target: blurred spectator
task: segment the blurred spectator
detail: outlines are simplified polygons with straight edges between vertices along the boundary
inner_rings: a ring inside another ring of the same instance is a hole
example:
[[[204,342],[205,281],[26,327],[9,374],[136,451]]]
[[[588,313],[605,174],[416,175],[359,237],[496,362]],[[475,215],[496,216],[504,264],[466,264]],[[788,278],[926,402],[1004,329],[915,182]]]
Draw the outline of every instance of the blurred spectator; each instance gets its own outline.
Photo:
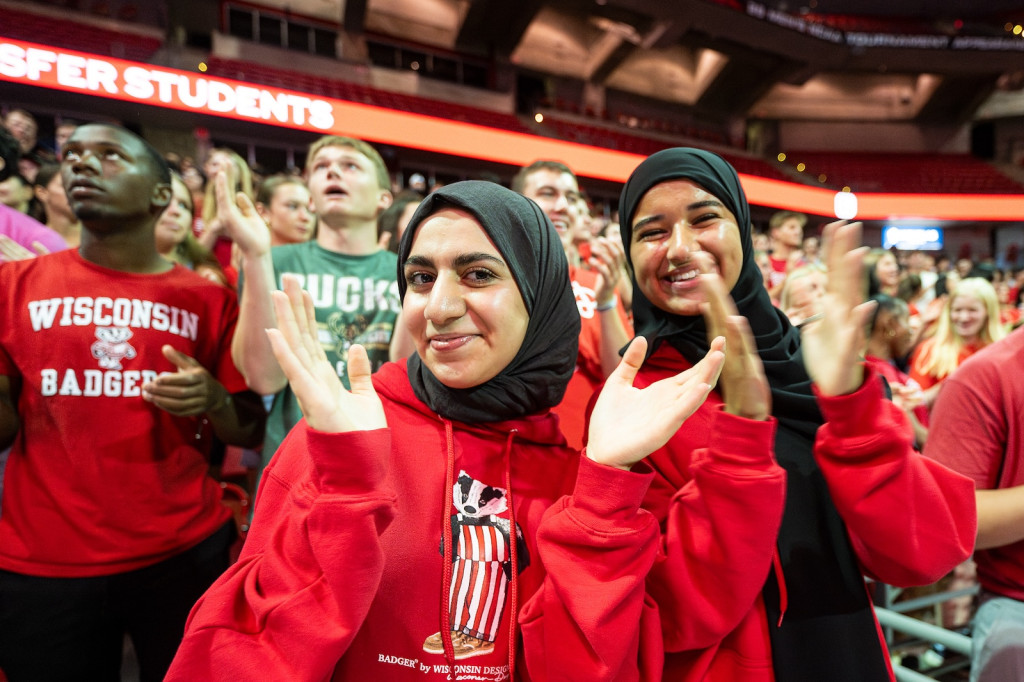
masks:
[[[790,211],[779,211],[772,215],[769,222],[769,233],[771,240],[770,254],[773,271],[771,293],[775,297],[781,299],[782,286],[788,272],[800,266],[805,264],[802,248],[804,228],[807,222],[807,216],[801,213]]]
[[[211,281],[227,286],[228,281],[218,261],[208,249],[200,245],[192,231],[193,213],[191,194],[179,174],[172,172],[172,198],[157,223],[155,229],[157,251],[166,259],[180,264]]]
[[[896,257],[891,251],[879,248],[870,250],[864,259],[864,266],[866,270],[867,299],[879,293],[883,293],[893,297],[897,297],[900,278],[900,268]]]
[[[793,325],[798,326],[811,317],[824,312],[822,307],[827,281],[827,270],[822,264],[807,264],[790,271],[783,284],[779,306]]]
[[[26,215],[29,215],[33,196],[32,184],[18,171],[0,183],[0,203]]]
[[[77,248],[81,240],[82,224],[72,210],[61,177],[59,164],[54,163],[42,166],[36,178],[34,189],[35,197],[42,210],[43,215],[41,219],[51,229],[60,234],[70,248]]]
[[[918,449],[922,449],[927,439],[928,411],[924,404],[924,395],[921,386],[898,367],[896,361],[910,353],[913,336],[907,304],[900,299],[877,293],[871,300],[875,301],[876,307],[870,319],[867,331],[865,358],[867,365],[875,369],[880,376],[884,377],[890,388],[893,402],[904,411],[908,418],[908,423]]]
[[[75,120],[63,118],[56,127],[54,137],[55,152],[58,158],[61,158],[63,146],[77,127],[82,124]]]
[[[397,255],[398,249],[398,244],[413,214],[423,199],[423,195],[413,190],[404,190],[396,195],[392,204],[378,216],[378,242],[382,248],[386,248]]]
[[[963,279],[969,277],[970,273],[974,266],[974,264],[972,260],[968,258],[961,258],[956,261],[955,269],[960,278]]]
[[[4,127],[8,129],[18,142],[21,155],[19,162],[19,171],[26,180],[29,186],[34,181],[35,175],[39,168],[44,162],[55,160],[54,153],[39,144],[38,139],[38,124],[34,116],[26,110],[16,108],[8,111],[3,120]]]
[[[268,178],[261,183],[256,199],[256,209],[267,224],[271,234],[271,246],[309,241],[315,234],[316,218],[312,211],[310,193],[305,183],[301,178],[290,175],[276,175]]]
[[[560,238],[569,266],[569,274],[581,322],[576,370],[571,378],[562,402],[552,410],[560,417],[564,435],[572,447],[581,448],[583,443],[586,407],[594,392],[617,366],[620,359],[618,353],[632,337],[632,329],[618,293],[626,259],[622,242],[605,239],[590,240],[580,213],[580,192],[577,178],[570,168],[561,162],[550,160],[538,160],[520,169],[513,179],[511,188],[535,202],[553,224]]]
[[[66,249],[67,245],[60,235],[25,214],[0,203],[0,262],[24,259],[40,254]],[[4,128],[0,127],[0,185],[10,178],[18,174],[18,160],[20,156],[18,144],[14,137]]]
[[[224,221],[217,215],[217,205],[214,195],[214,183],[207,182],[201,209],[201,227],[198,234],[199,244],[213,252],[232,285],[236,284],[239,270],[232,262],[232,253],[231,240],[225,231]],[[251,201],[254,197],[251,171],[245,160],[233,150],[226,148],[214,148],[203,167],[207,179],[212,178],[220,171],[226,172],[231,193],[240,192],[246,195]]]
[[[804,238],[802,245],[803,258],[808,264],[820,263],[820,241],[818,237],[814,236],[809,236]]]

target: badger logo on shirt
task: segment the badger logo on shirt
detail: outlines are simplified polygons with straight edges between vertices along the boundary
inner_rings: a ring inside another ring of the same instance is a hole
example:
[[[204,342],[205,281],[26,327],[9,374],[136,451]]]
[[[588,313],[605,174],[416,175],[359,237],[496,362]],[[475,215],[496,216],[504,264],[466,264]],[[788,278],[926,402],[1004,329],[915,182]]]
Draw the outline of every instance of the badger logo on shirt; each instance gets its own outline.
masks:
[[[487,485],[461,470],[453,489],[453,502],[458,512],[452,515],[452,578],[449,599],[449,619],[455,660],[493,653],[505,605],[506,589],[513,576],[512,571],[522,572],[529,564],[529,556],[521,529],[517,525],[513,539],[509,519],[504,516],[508,511],[507,490]],[[439,632],[425,639],[423,650],[428,653],[444,655],[443,633]],[[518,567],[512,567],[512,554],[510,544],[515,541]]]
[[[96,327],[95,332],[97,339],[91,346],[91,353],[101,367],[105,369],[122,369],[121,360],[135,358],[137,353],[132,345],[127,341],[134,335],[129,327]]]

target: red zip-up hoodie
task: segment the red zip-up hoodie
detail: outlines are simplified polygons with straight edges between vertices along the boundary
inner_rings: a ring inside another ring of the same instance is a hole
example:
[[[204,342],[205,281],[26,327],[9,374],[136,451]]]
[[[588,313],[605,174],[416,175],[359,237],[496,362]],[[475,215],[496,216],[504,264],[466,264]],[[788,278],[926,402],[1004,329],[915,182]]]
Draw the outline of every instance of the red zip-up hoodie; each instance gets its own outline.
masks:
[[[658,680],[662,657],[657,613],[645,602],[644,581],[656,555],[658,528],[653,516],[639,508],[653,475],[599,466],[567,448],[556,417],[546,414],[490,424],[468,425],[442,419],[413,395],[404,364],[387,365],[372,377],[388,421],[387,429],[339,434],[318,433],[302,421],[290,434],[265,471],[251,530],[239,561],[215,583],[194,608],[167,680],[508,680]]]

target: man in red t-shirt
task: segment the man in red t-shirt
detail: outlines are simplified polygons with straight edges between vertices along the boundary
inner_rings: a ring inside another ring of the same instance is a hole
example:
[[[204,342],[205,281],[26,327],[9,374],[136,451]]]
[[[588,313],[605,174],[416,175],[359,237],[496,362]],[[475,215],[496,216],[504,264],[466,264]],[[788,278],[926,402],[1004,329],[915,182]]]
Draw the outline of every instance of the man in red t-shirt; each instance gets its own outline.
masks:
[[[177,648],[190,607],[227,566],[233,526],[206,457],[214,435],[226,443],[254,447],[263,436],[264,412],[258,396],[248,391],[229,354],[238,306],[234,293],[162,258],[156,251],[154,226],[171,199],[171,179],[165,160],[141,138],[120,127],[94,123],[79,127],[65,145],[61,172],[71,206],[84,226],[80,248],[0,265],[0,449],[11,446],[0,472],[0,667],[11,681],[49,679],[118,679],[124,635],[132,637],[143,680],[161,680]]]
[[[621,243],[604,238],[593,239],[580,212],[580,192],[576,176],[566,165],[556,161],[540,160],[520,170],[513,180],[512,189],[535,201],[546,214],[560,236],[569,264],[569,273],[581,320],[581,330],[577,366],[561,403],[551,411],[559,415],[563,431],[570,445],[578,449],[583,447],[586,407],[592,395],[619,363],[619,351],[632,339],[632,330],[616,289],[622,278],[625,253]]]
[[[978,523],[975,559],[982,590],[972,632],[973,660],[971,680],[1005,682],[1024,679],[1024,420],[1024,381],[1024,329],[1020,329],[969,357],[944,383],[931,414],[931,425],[924,454],[975,480]]]

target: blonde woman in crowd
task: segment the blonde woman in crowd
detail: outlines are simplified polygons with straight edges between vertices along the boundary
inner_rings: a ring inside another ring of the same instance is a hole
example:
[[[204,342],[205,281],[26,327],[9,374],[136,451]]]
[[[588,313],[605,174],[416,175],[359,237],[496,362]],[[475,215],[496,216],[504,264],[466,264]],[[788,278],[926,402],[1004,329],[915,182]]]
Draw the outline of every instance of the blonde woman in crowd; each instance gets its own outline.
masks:
[[[940,315],[934,335],[922,341],[915,350],[911,359],[910,376],[921,385],[925,392],[925,404],[930,408],[934,402],[941,384],[966,358],[1005,335],[1005,331],[1000,322],[998,300],[992,284],[982,278],[968,278],[959,282],[947,300]]]
[[[227,172],[229,186],[234,187],[235,192],[241,192],[251,199],[254,198],[252,174],[249,164],[238,154],[229,148],[216,148],[211,151],[204,168],[208,181],[206,185],[198,233],[198,240],[201,245],[212,251],[233,284],[237,281],[237,269],[231,266],[231,241],[225,232],[225,222],[219,218],[212,179],[223,169]]]

